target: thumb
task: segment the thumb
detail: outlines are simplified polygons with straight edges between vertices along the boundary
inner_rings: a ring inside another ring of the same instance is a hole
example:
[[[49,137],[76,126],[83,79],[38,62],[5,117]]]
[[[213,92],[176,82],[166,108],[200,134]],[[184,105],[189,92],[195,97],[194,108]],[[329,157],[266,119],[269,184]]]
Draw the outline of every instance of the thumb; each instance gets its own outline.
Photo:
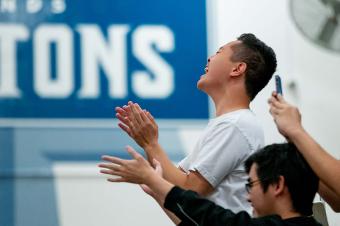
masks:
[[[153,161],[153,165],[155,169],[161,167],[161,164],[158,160],[154,158]]]
[[[139,185],[144,192],[148,193],[149,189],[149,187],[147,185],[143,184],[139,184]]]
[[[153,166],[157,174],[161,176],[162,178],[163,174],[163,170],[161,164],[158,160],[154,158],[153,161]]]
[[[139,185],[144,192],[149,195],[153,197],[154,195],[153,191],[146,185],[145,184],[141,184]]]

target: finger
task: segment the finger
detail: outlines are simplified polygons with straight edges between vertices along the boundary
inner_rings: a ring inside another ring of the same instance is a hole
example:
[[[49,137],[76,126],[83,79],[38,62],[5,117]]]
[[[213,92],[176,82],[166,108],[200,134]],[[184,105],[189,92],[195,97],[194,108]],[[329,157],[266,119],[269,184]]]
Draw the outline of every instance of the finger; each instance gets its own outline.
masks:
[[[279,100],[273,97],[271,97],[268,101],[271,106],[275,108],[282,109],[286,106],[285,105],[279,101],[277,101]]]
[[[123,165],[125,160],[115,157],[106,155],[104,155],[103,157],[102,155],[102,160],[106,161],[120,165]]]
[[[154,159],[153,160],[153,164],[155,172],[160,176],[163,177],[163,170],[161,164],[158,160]]]
[[[269,103],[267,104],[273,105],[273,101],[274,102],[277,100],[273,97],[269,98],[267,102]]]
[[[116,117],[122,122],[126,125],[130,124],[129,123],[129,118],[126,116],[119,114],[121,113],[116,113]]]
[[[127,106],[125,108],[128,114],[128,119],[129,121],[127,125],[129,126],[129,128],[133,130],[133,129],[137,129],[138,130],[140,125],[139,121],[136,119],[136,115],[134,113],[132,108],[133,104],[133,102],[131,101],[129,101]]]
[[[163,170],[161,164],[158,160],[154,159],[153,160],[153,166],[155,170],[158,174],[162,176],[163,172]]]
[[[130,146],[127,146],[126,148],[128,153],[135,159],[137,160],[138,159],[143,158],[142,155],[141,155]]]
[[[287,103],[281,94],[278,94],[276,98],[278,99],[280,103]]]
[[[153,161],[153,167],[156,168],[160,166],[161,166],[161,164],[158,160],[154,158]]]
[[[272,103],[276,101],[277,101],[275,97],[271,97],[268,99],[268,103]]]
[[[148,115],[148,111],[144,109],[143,110],[143,118],[145,115],[146,119],[143,120],[147,121],[151,121],[151,117],[149,116]]]
[[[112,182],[129,182],[124,178],[108,178],[107,181]]]
[[[129,104],[129,105],[131,109],[132,115],[133,113],[134,118],[138,124],[141,124],[142,122],[141,116],[140,116],[138,111],[137,108],[136,104],[134,104],[134,103],[130,101]]]
[[[100,172],[100,173],[108,175],[119,176],[121,177],[122,175],[123,174],[117,171],[105,169],[101,169]]]
[[[131,107],[128,105],[124,105],[123,108],[125,111],[127,115],[125,116],[128,117],[131,121],[134,117],[132,113]]]
[[[146,115],[146,111],[141,109],[141,108],[137,102],[135,105],[137,109],[137,111],[138,111],[142,121],[147,122],[149,121],[149,119]]]
[[[150,121],[154,124],[156,124],[156,122],[154,118],[149,111],[146,111],[146,114]]]
[[[100,173],[110,175],[112,175],[112,170],[105,169],[101,169],[100,172]]]
[[[153,192],[148,186],[144,184],[140,184],[140,186],[144,192],[152,196],[153,196]]]
[[[127,112],[122,108],[120,107],[116,107],[115,110],[116,112],[125,117],[126,115],[127,117]]]
[[[286,103],[285,99],[283,98],[282,94],[276,93],[278,92],[274,91],[272,93],[272,98],[274,98],[280,102],[282,103]]]
[[[143,111],[138,103],[136,103],[134,104],[138,112],[139,112]]]
[[[98,164],[98,167],[110,170],[113,171],[111,170],[116,171],[120,171],[121,166],[116,164],[103,163],[99,163],[101,164]]]
[[[270,112],[273,117],[276,117],[280,112],[280,110],[276,108],[270,108]]]
[[[148,189],[148,186],[144,184],[139,184],[139,185],[143,191],[147,193]]]
[[[118,123],[118,126],[124,131],[131,137],[132,135],[131,131],[129,127],[121,123]]]
[[[272,98],[268,98],[267,101],[268,104],[271,104],[272,100]]]
[[[138,103],[136,103],[135,102],[134,107],[136,113],[136,117],[139,122],[139,123],[143,123],[144,121],[142,117],[143,112]]]
[[[130,131],[135,130],[133,129],[138,129],[137,126],[137,124],[135,123],[133,123],[133,121],[126,117],[126,119],[125,119],[127,123],[128,128],[129,126]]]

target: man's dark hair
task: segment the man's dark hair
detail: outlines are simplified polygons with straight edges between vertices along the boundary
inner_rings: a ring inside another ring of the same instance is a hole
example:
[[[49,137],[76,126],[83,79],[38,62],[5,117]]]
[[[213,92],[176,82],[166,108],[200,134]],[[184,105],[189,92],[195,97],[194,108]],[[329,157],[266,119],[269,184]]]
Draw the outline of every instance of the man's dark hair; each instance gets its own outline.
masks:
[[[299,152],[293,143],[284,143],[282,144],[273,144],[267,146],[250,156],[245,163],[245,168],[248,174],[251,167],[254,163],[257,165],[256,173],[260,181],[260,184],[264,192],[266,192],[270,184],[274,184],[278,182],[280,176],[283,176],[285,180],[285,184],[288,188],[292,200],[293,208],[298,212],[306,216],[311,215],[312,211],[313,200],[318,188],[319,179]]]
[[[272,48],[268,46],[254,35],[252,34],[243,34],[236,39],[243,43],[234,46],[233,49],[234,52],[231,58],[232,61],[241,61],[247,64],[247,68],[245,74],[245,83],[246,91],[250,99],[253,100],[258,93],[265,87],[271,78],[276,69],[277,63],[276,56]]]

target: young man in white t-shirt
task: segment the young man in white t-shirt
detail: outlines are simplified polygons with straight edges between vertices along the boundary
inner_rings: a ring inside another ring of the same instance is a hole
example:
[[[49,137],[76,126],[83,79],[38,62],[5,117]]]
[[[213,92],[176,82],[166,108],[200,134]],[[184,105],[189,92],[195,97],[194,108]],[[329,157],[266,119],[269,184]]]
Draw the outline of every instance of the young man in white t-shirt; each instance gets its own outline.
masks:
[[[274,51],[252,34],[243,34],[236,40],[221,47],[216,54],[208,58],[208,62],[205,68],[205,74],[201,76],[197,83],[197,87],[211,97],[215,105],[216,113],[216,118],[211,120],[199,140],[193,152],[179,163],[179,168],[173,164],[158,142],[158,127],[150,113],[140,108],[138,104],[129,102],[127,106],[116,108],[116,116],[122,122],[118,125],[143,148],[150,162],[155,159],[162,163],[164,178],[170,182],[185,189],[193,190],[228,209],[235,211],[246,210],[250,212],[251,208],[246,199],[246,192],[244,187],[247,177],[243,167],[243,163],[247,157],[265,144],[262,130],[254,115],[249,108],[250,103],[261,89],[268,83],[276,69],[276,57]]]

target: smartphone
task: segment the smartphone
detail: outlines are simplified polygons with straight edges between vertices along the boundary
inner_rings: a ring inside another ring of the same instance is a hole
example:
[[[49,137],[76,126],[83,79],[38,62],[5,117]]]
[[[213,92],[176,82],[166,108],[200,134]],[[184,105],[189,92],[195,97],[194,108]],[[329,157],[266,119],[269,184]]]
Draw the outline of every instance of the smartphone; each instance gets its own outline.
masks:
[[[276,90],[277,94],[283,95],[282,88],[282,84],[281,79],[279,75],[275,75],[275,80]]]

